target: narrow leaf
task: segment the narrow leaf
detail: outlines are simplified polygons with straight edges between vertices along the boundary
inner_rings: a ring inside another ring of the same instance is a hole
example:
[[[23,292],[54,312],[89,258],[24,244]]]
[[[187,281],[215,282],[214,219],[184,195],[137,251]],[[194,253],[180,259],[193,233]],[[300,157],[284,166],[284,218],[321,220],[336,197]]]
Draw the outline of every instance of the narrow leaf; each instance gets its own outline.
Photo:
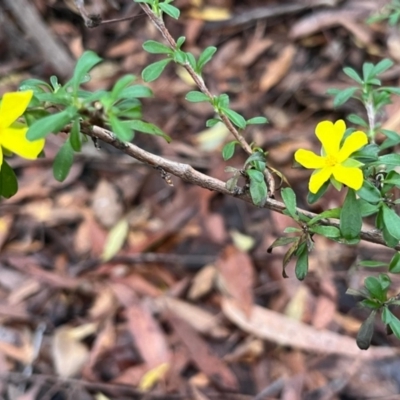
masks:
[[[347,240],[358,239],[361,229],[362,223],[362,219],[358,203],[356,196],[355,191],[349,188],[347,194],[346,198],[341,211],[340,218],[340,229],[343,237]]]
[[[7,199],[11,197],[17,193],[18,189],[18,181],[14,171],[4,159],[1,166],[0,173],[0,195]]]
[[[289,187],[288,187],[281,190],[281,195],[284,203],[288,212],[293,219],[298,220],[298,216],[296,210],[296,196],[293,190]]]
[[[50,115],[46,117],[35,121],[29,128],[26,136],[28,140],[34,141],[45,137],[51,133],[57,133],[69,123],[72,121],[77,114],[77,110],[75,106],[70,106],[62,112]]]
[[[73,75],[72,82],[74,93],[76,93],[80,84],[83,82],[85,77],[92,68],[97,64],[103,60],[94,52],[89,50],[84,52],[82,56],[79,58],[75,67]]]
[[[74,152],[68,139],[62,146],[58,152],[54,160],[53,167],[53,174],[56,180],[61,182],[65,180],[68,175],[74,159]]]
[[[159,77],[165,68],[171,60],[172,59],[166,59],[162,60],[149,65],[142,71],[142,78],[145,82],[149,82],[153,81]]]

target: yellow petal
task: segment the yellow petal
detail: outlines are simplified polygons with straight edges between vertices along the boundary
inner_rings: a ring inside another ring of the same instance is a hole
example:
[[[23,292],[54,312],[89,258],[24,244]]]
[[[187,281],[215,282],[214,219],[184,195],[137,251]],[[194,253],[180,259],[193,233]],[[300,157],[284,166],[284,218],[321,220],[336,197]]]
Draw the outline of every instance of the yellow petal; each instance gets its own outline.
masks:
[[[326,181],[328,181],[332,173],[333,168],[331,167],[328,167],[321,169],[314,172],[311,176],[309,183],[309,189],[311,193],[317,193],[318,191]]]
[[[340,143],[346,130],[346,126],[343,120],[337,120],[334,125],[331,121],[323,121],[318,124],[315,131],[316,135],[322,144],[326,154],[329,155],[337,155],[339,151]]]
[[[342,148],[340,149],[338,159],[340,163],[344,161],[350,157],[350,155],[364,146],[368,143],[368,137],[364,132],[360,131],[356,131],[349,136],[345,140]]]
[[[25,111],[33,95],[33,90],[18,92],[13,92],[5,93],[2,99],[0,106],[0,128],[7,128],[21,116]]]
[[[295,160],[304,167],[310,169],[316,169],[323,168],[325,164],[324,158],[320,156],[317,155],[311,151],[302,149],[298,150],[297,150],[294,156]]]
[[[22,128],[18,127],[18,128],[11,127],[9,128],[4,128],[0,130],[0,145],[6,149],[24,158],[29,159],[36,159],[37,157],[43,149],[45,143],[44,139],[33,141],[29,141],[26,137],[27,127]]]
[[[336,165],[333,170],[333,175],[336,180],[355,190],[359,190],[363,183],[363,175],[362,171],[358,168],[345,167],[341,165]]]
[[[3,149],[1,147],[0,145],[0,170],[3,163]]]

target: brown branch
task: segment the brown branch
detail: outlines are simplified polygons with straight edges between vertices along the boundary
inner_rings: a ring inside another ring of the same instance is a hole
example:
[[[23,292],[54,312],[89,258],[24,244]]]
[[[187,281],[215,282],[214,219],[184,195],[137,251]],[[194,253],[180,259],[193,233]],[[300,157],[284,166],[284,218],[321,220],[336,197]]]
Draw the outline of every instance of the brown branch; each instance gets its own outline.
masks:
[[[122,151],[126,154],[144,163],[153,167],[160,167],[171,174],[182,179],[186,182],[226,195],[234,196],[225,186],[225,182],[219,180],[199,172],[187,164],[174,162],[146,151],[131,143],[120,141],[112,132],[97,126],[93,126],[92,128],[88,127],[84,128],[84,133],[92,137],[103,141]],[[379,244],[387,247],[381,233],[375,229],[368,229],[363,227],[360,234],[360,239],[373,243]],[[268,198],[263,207],[283,214],[286,208],[284,203]],[[340,228],[340,222],[335,219],[322,219],[319,223]],[[297,212],[304,215],[309,218],[315,218],[318,214],[297,208]],[[236,197],[240,199],[253,204],[250,196],[246,193],[235,196]],[[400,245],[396,245],[395,249],[400,251]]]

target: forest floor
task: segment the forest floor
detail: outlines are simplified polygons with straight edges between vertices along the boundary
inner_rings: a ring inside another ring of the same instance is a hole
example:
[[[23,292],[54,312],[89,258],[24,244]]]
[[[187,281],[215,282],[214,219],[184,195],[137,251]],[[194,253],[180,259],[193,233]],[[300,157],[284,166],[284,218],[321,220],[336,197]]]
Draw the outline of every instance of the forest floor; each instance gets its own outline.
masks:
[[[357,263],[373,258],[388,262],[393,250],[363,241],[358,246],[345,246],[323,238],[315,238],[315,248],[310,255],[309,274],[302,283],[296,279],[292,262],[286,269],[289,278],[282,278],[282,259],[286,248],[278,248],[268,255],[267,248],[294,222],[287,216],[251,205],[232,196],[225,196],[173,179],[170,187],[155,170],[102,143],[98,150],[90,140],[76,157],[68,178],[62,184],[52,177],[52,160],[67,134],[51,135],[46,144],[46,157],[35,161],[11,159],[20,183],[18,194],[0,203],[0,397],[8,400],[207,399],[245,400],[280,399],[399,399],[400,381],[399,341],[377,320],[371,349],[361,352],[355,344],[356,334],[367,314],[345,290],[361,288],[366,275],[380,271],[362,269]],[[316,212],[341,205],[345,192],[332,189],[313,206],[306,202],[309,171],[293,168],[293,153],[299,148],[320,149],[313,130],[319,121],[344,119],[351,113],[366,115],[361,105],[354,100],[335,110],[328,88],[348,88],[352,83],[342,70],[347,65],[360,72],[363,63],[391,58],[396,64],[382,76],[383,84],[400,85],[400,31],[384,23],[366,24],[366,19],[388,2],[373,0],[304,0],[280,1],[258,0],[177,0],[173,3],[182,10],[180,20],[165,19],[173,37],[186,36],[185,50],[198,55],[207,45],[219,48],[203,76],[213,94],[229,93],[232,108],[246,117],[266,116],[270,124],[253,126],[244,132],[246,139],[268,151],[269,164],[283,173],[297,194],[299,207]],[[17,89],[18,83],[27,78],[47,79],[56,74],[63,83],[71,76],[74,61],[88,48],[99,54],[105,61],[92,72],[88,90],[107,89],[124,73],[139,76],[146,65],[161,58],[142,51],[143,41],[163,39],[138,5],[130,0],[93,0],[86,5],[89,12],[100,14],[103,20],[135,18],[87,29],[72,0],[29,0],[39,14],[41,23],[58,43],[58,54],[43,51],[49,36],[36,39],[40,27],[22,23],[28,12],[23,0],[5,0],[0,5],[0,94]],[[155,124],[174,139],[168,144],[161,138],[137,133],[133,143],[164,158],[188,164],[205,174],[227,181],[226,166],[242,167],[246,155],[239,150],[228,163],[222,160],[221,148],[230,138],[227,129],[207,129],[204,122],[214,115],[210,105],[185,102],[186,92],[196,89],[182,69],[171,63],[158,80],[149,84],[155,96],[143,102],[144,119]],[[395,98],[380,117],[387,129],[400,130],[400,100]],[[400,291],[400,279],[393,275],[393,294]],[[122,249],[113,239],[124,236]],[[11,1],[20,6],[18,14],[13,11]]]

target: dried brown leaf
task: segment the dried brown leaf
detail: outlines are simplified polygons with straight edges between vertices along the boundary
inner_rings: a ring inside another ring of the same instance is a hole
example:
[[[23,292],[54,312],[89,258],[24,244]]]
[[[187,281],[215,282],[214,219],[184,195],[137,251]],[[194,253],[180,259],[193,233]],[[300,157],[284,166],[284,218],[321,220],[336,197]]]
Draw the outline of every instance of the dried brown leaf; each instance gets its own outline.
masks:
[[[193,361],[202,372],[217,386],[224,390],[238,390],[238,383],[236,377],[229,368],[219,357],[212,353],[212,351],[208,345],[197,333],[192,327],[181,319],[171,313],[168,316],[168,320],[179,337],[188,349]]]
[[[94,214],[96,218],[104,227],[109,228],[115,225],[122,215],[123,209],[122,200],[115,187],[115,186],[106,180],[101,180],[98,184],[92,196],[92,207]]]
[[[80,341],[85,337],[94,333],[98,325],[90,323],[78,327],[62,326],[55,331],[51,346],[53,361],[57,374],[64,377],[71,377],[80,372],[83,366],[89,357],[89,349]]]
[[[281,81],[282,78],[285,77],[291,66],[296,52],[296,48],[292,45],[287,45],[281,52],[277,58],[273,61],[267,64],[266,68],[260,80],[259,89],[264,92],[267,91]]]
[[[196,306],[178,299],[170,297],[163,297],[156,299],[156,304],[164,310],[172,312],[187,323],[198,332],[217,338],[225,338],[229,335],[229,330],[223,326],[222,326],[217,317],[206,311]]]
[[[245,253],[238,250],[233,246],[231,245],[226,247],[216,263],[218,274],[218,283],[223,292],[227,293],[245,313],[248,317],[251,311],[253,303],[253,296],[254,272],[252,262],[249,256]]]
[[[338,354],[353,357],[357,356],[368,358],[395,357],[398,353],[396,349],[385,347],[370,347],[369,352],[364,352],[357,347],[355,339],[325,330],[318,330],[313,327],[257,305],[254,305],[249,319],[238,306],[230,299],[224,298],[222,302],[222,310],[227,318],[243,330],[265,340],[268,340],[283,346],[288,346],[312,352],[326,354]]]
[[[215,266],[211,265],[207,265],[200,270],[195,276],[192,283],[188,293],[188,298],[191,300],[196,300],[209,293],[213,288],[217,272]]]

